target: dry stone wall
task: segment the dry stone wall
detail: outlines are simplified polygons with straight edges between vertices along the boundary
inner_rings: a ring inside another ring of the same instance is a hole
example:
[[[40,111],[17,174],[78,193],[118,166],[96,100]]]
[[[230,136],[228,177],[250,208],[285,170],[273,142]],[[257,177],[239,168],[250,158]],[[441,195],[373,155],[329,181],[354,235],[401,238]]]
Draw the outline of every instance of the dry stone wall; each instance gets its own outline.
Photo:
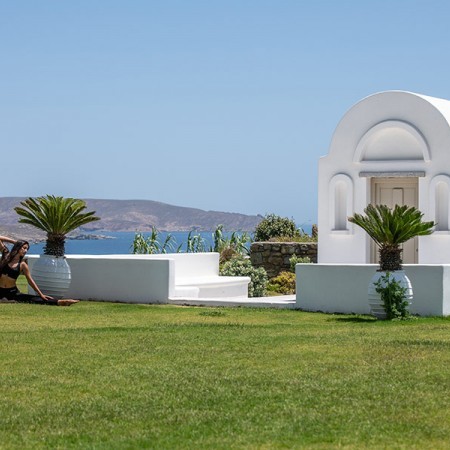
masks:
[[[290,264],[289,259],[294,255],[301,257],[309,257],[313,263],[317,263],[317,242],[306,243],[290,242],[256,242],[251,244],[250,253],[251,262],[254,267],[264,267],[269,277],[277,276],[280,272],[290,270]]]

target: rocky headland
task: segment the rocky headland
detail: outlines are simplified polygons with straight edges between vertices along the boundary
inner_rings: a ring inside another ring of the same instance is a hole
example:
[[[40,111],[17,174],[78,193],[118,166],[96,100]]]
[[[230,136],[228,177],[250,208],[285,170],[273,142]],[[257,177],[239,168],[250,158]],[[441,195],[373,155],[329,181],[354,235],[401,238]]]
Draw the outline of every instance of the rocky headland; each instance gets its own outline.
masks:
[[[154,227],[161,231],[173,232],[178,231],[213,231],[218,225],[223,224],[225,231],[253,231],[263,217],[259,215],[252,215],[215,211],[209,211],[193,208],[176,206],[149,200],[119,200],[97,199],[85,199],[89,211],[94,210],[101,220],[91,224],[70,234],[68,239],[101,239],[106,237],[101,231],[130,231],[149,232]],[[14,238],[20,238],[35,242],[45,240],[45,233],[27,225],[18,223],[19,217],[14,209],[25,197],[0,197],[0,234],[5,234]]]

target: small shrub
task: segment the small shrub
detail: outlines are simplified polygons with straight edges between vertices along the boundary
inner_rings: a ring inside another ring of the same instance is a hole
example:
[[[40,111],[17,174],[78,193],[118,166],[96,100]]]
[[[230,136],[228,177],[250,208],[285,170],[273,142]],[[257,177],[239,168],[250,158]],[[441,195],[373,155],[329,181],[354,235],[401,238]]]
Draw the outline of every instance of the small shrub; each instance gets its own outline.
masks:
[[[294,273],[286,271],[283,271],[277,276],[271,279],[270,280],[268,286],[268,290],[272,292],[276,292],[284,295],[295,294],[296,284],[296,278]]]
[[[407,288],[403,287],[400,282],[390,277],[390,272],[385,272],[387,273],[383,276],[374,284],[376,288],[376,292],[380,294],[386,313],[387,320],[400,319],[406,319],[410,317],[410,314],[408,308],[409,304],[406,297]]]
[[[239,256],[238,252],[233,248],[231,247],[226,247],[221,250],[220,255],[219,263],[221,265],[230,260]]]
[[[295,273],[295,268],[296,264],[306,264],[311,263],[311,259],[308,257],[301,257],[294,254],[289,260],[290,264],[290,271],[293,273]]]
[[[266,272],[264,268],[254,268],[249,259],[240,258],[234,258],[224,263],[220,270],[220,275],[225,276],[248,276],[251,280],[248,287],[248,293],[249,297],[261,297],[265,295],[268,280]]]
[[[257,226],[255,230],[254,241],[267,241],[272,238],[285,237],[296,237],[300,236],[300,232],[299,232],[293,219],[284,218],[273,214],[267,214],[263,219]]]

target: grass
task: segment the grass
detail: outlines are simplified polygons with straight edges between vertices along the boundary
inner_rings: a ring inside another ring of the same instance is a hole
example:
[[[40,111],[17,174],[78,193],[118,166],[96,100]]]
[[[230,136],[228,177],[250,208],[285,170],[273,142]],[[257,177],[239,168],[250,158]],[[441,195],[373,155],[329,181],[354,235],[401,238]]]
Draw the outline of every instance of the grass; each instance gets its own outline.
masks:
[[[331,315],[284,310],[232,308],[204,308],[83,302],[70,308],[20,304],[0,304],[1,361],[0,380],[0,449],[178,449],[208,449],[347,448],[443,449],[450,447],[450,318],[430,318],[401,322],[378,322],[367,316]]]
[[[17,286],[22,293],[28,293],[28,284],[26,279],[24,275],[19,275],[19,276],[16,283],[17,285]]]

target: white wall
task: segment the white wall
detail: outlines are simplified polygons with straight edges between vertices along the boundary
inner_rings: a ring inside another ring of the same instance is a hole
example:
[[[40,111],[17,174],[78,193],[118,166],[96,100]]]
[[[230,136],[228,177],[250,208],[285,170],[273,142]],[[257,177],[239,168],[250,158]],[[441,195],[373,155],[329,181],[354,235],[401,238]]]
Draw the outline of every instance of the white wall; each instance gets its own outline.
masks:
[[[297,286],[296,307],[304,310],[334,313],[345,313],[366,314],[370,312],[368,302],[368,290],[369,282],[379,266],[372,264],[351,265],[347,264],[297,264],[296,269]],[[414,298],[410,309],[411,313],[426,316],[443,316],[450,315],[450,265],[405,265],[404,269],[412,284],[414,294]]]
[[[195,277],[211,277],[218,276],[219,268],[219,253],[205,253],[142,255],[66,255],[67,260],[71,268],[72,279],[70,288],[67,296],[71,298],[105,301],[118,301],[134,303],[164,303],[170,298],[176,296],[176,280],[184,280]],[[29,255],[28,260],[31,271],[34,262],[39,255]]]
[[[69,255],[67,260],[71,268],[72,281],[66,297],[71,298],[104,301],[119,301],[133,303],[157,303],[166,302],[173,292],[175,287],[173,266],[175,261],[168,259],[150,259],[127,257],[117,258],[100,255],[96,256],[85,255]],[[30,271],[37,256],[29,255]]]

